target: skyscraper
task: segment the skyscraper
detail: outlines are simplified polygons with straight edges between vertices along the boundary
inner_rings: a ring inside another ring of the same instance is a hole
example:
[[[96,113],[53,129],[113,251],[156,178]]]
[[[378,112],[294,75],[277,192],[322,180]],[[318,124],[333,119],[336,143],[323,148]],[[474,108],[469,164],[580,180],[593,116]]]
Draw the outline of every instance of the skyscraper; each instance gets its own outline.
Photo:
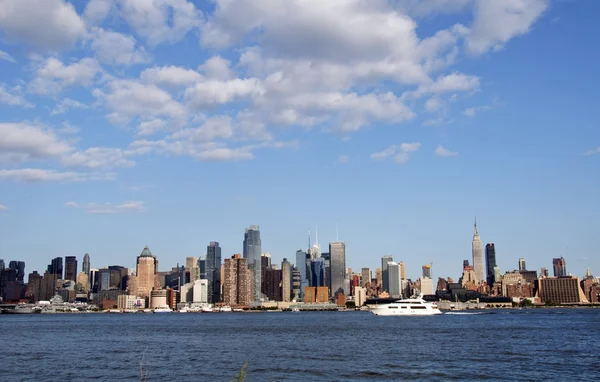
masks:
[[[250,270],[252,275],[252,279],[253,301],[258,303],[261,299],[261,242],[259,226],[257,225],[251,225],[250,227],[246,228],[244,236],[243,249],[243,258],[247,259],[248,267]]]
[[[82,272],[87,274],[89,279],[90,269],[90,257],[88,253],[86,253],[83,258],[82,271]]]
[[[362,278],[361,285],[363,287],[367,285],[371,282],[371,272],[369,268],[362,268],[361,271],[361,280]]]
[[[474,228],[474,233],[472,243],[472,256],[473,266],[476,278],[479,283],[485,280],[485,275],[483,261],[483,254],[482,245],[480,237],[478,233],[477,225],[475,219]]]
[[[492,286],[496,280],[495,275],[494,269],[497,265],[496,262],[496,258],[495,247],[494,243],[488,243],[485,248],[486,266],[486,281],[489,286]]]
[[[324,281],[325,283],[324,276],[324,262],[322,258],[311,259],[310,266],[311,274],[310,287],[318,287],[325,286]]]
[[[220,301],[221,279],[221,275],[220,271],[221,267],[221,248],[218,242],[212,240],[207,247],[207,251],[205,264],[206,268],[206,278],[208,281],[208,302],[212,304]]]
[[[399,264],[400,274],[400,276],[402,280],[406,280],[406,269],[405,265],[403,261],[402,260]]]
[[[310,273],[307,264],[307,259],[309,255],[303,250],[296,250],[296,267],[300,274],[300,293],[298,297],[301,299],[304,295],[304,288],[309,286],[309,275]]]
[[[224,303],[230,306],[246,306],[252,301],[250,277],[251,273],[247,265],[247,259],[242,258],[238,253],[229,259],[225,259],[224,264],[224,277],[223,300]]]
[[[137,297],[144,298],[148,298],[155,285],[155,276],[158,271],[158,260],[152,254],[147,245],[137,258],[136,264],[137,286]]]
[[[58,279],[62,279],[63,277],[63,261],[62,257],[57,257],[53,259],[52,258],[50,266],[49,264],[47,268],[48,273],[56,275]]]
[[[525,260],[524,258],[520,258],[519,261],[519,271],[525,271],[526,269],[526,265]]]
[[[9,264],[9,269],[11,269],[15,270],[16,276],[16,281],[22,284],[24,283],[25,267],[25,262],[21,261],[10,261]]]
[[[0,271],[4,270],[5,268],[5,263],[3,259],[0,259]]]
[[[388,292],[389,294],[390,287],[389,283],[388,266],[388,262],[392,262],[394,257],[390,256],[383,256],[381,262],[382,260],[382,284],[383,290]]]
[[[346,249],[345,242],[336,241],[329,243],[330,262],[331,284],[331,290],[330,294],[333,298],[338,291],[348,295],[350,291],[346,289]]]
[[[553,261],[553,266],[554,276],[556,277],[560,277],[567,276],[566,262],[564,258],[562,257],[560,258],[554,258]]]
[[[284,258],[281,265],[281,271],[282,277],[281,275],[282,285],[282,302],[289,302],[290,300],[292,285],[292,271],[290,262],[285,258]]]
[[[427,264],[422,266],[422,277],[432,278],[431,277],[431,265]]]
[[[65,259],[65,269],[64,278],[65,280],[69,280],[76,281],[77,271],[78,267],[77,266],[77,260],[75,256],[66,256]]]
[[[394,262],[389,262],[386,264],[388,269],[386,270],[388,274],[389,289],[388,292],[391,297],[401,297],[401,282],[399,265]]]

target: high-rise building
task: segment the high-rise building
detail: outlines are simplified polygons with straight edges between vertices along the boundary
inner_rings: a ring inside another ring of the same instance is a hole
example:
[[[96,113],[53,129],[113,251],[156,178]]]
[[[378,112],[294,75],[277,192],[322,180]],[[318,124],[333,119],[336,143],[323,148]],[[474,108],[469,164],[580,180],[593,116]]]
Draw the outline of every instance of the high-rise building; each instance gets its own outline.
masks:
[[[282,299],[283,302],[289,302],[291,294],[292,288],[292,270],[290,262],[285,258],[284,258],[281,265],[281,269]]]
[[[301,283],[301,277],[300,272],[297,267],[293,267],[292,272],[292,298],[296,301],[300,301],[301,295],[300,289],[302,284]]]
[[[371,272],[369,268],[362,268],[361,271],[361,286],[365,287],[367,285],[371,282]]]
[[[525,260],[524,258],[520,258],[518,263],[519,265],[519,271],[525,271],[526,269],[526,265]]]
[[[386,265],[390,262],[393,262],[393,257],[391,256],[383,256],[381,262],[382,260],[382,286],[383,290],[388,292],[389,294],[390,289],[389,280],[388,269],[388,265]]]
[[[25,262],[21,261],[10,261],[9,264],[9,269],[11,269],[15,270],[16,274],[16,280],[17,282],[22,284],[24,283],[25,267]]]
[[[0,271],[4,270],[5,268],[5,263],[3,259],[0,259]]]
[[[264,269],[264,278],[263,282],[264,288],[264,295],[271,301],[282,301],[282,271],[273,267],[269,267]]]
[[[310,274],[307,263],[309,254],[301,249],[296,251],[296,267],[300,275],[300,287],[298,299],[303,297],[304,289],[305,287],[309,286],[309,274]]]
[[[77,266],[77,260],[75,256],[66,256],[65,259],[65,267],[64,278],[65,280],[69,280],[76,281],[78,267]]]
[[[464,268],[469,266],[469,260],[463,260],[463,270]]]
[[[315,287],[325,286],[324,281],[324,262],[322,258],[311,259],[310,265],[311,275],[310,286]]]
[[[221,248],[218,242],[212,240],[207,247],[206,262],[206,278],[208,281],[208,302],[212,304],[220,301],[221,279],[220,268],[221,270]]]
[[[472,243],[472,253],[473,267],[475,274],[477,280],[475,281],[479,283],[485,280],[485,272],[483,262],[483,253],[481,240],[478,231],[476,222],[475,220],[474,227],[474,233]]]
[[[200,277],[200,279],[207,279],[206,274],[206,257],[200,257],[198,260],[198,265]]]
[[[431,265],[427,264],[422,266],[422,277],[426,277],[431,279]]]
[[[389,262],[385,265],[387,265],[388,280],[389,284],[389,288],[388,292],[390,296],[395,298],[397,297],[401,297],[401,280],[399,264],[393,262]]]
[[[382,287],[382,272],[381,268],[376,268],[375,273],[375,278],[378,289]]]
[[[152,254],[147,245],[137,258],[136,266],[137,284],[137,297],[144,298],[149,298],[154,287],[155,283],[155,276],[158,271],[158,261],[156,257],[152,255]]]
[[[346,290],[345,280],[346,282],[346,247],[345,242],[336,241],[329,243],[331,282],[331,296],[334,297],[336,293],[341,292],[345,294],[349,294],[349,290]]]
[[[223,302],[230,306],[248,306],[252,300],[251,281],[250,279],[251,273],[247,265],[247,258],[242,258],[238,253],[229,259],[225,259],[224,264],[223,297]]]
[[[434,293],[433,284],[433,280],[429,277],[425,276],[421,278],[421,293],[424,295],[433,295]]]
[[[553,266],[554,276],[557,277],[562,277],[567,276],[566,261],[563,257],[559,257],[561,258],[554,258],[553,261]]]
[[[327,286],[331,291],[331,254],[328,252],[322,252],[321,255],[321,259],[323,259],[324,281],[324,286]]]
[[[549,273],[548,275],[548,269],[546,268],[541,268],[540,273],[540,277],[548,277]]]
[[[52,258],[51,264],[47,266],[47,271],[52,274],[56,275],[58,279],[62,279],[63,277],[63,261],[62,257],[57,257],[53,259]]]
[[[402,280],[406,280],[406,267],[404,262],[402,260],[399,264],[400,272],[400,276]]]
[[[89,279],[90,269],[91,269],[90,264],[90,257],[88,253],[85,253],[84,258],[83,256],[82,272],[87,274]]]
[[[496,280],[495,277],[494,269],[497,265],[496,260],[495,243],[488,243],[485,248],[486,268],[486,281],[489,286],[492,286]]]
[[[250,227],[246,228],[243,243],[243,258],[247,260],[248,266],[252,274],[253,296],[253,301],[258,302],[261,300],[261,248],[262,250],[259,226],[257,225],[251,225]]]

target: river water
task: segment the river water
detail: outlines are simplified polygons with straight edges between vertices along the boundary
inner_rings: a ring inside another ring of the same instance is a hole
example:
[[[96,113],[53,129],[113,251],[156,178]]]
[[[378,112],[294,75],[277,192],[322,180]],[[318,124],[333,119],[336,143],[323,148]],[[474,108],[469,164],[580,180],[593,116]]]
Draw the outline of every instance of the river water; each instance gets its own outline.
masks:
[[[0,381],[38,381],[139,380],[140,368],[149,373],[149,381],[230,381],[247,361],[246,381],[268,381],[429,380],[600,380],[600,364],[597,351],[600,338],[600,309],[532,309],[528,310],[500,310],[481,313],[459,312],[430,317],[379,317],[367,312],[328,312],[160,314],[78,314],[0,315]]]

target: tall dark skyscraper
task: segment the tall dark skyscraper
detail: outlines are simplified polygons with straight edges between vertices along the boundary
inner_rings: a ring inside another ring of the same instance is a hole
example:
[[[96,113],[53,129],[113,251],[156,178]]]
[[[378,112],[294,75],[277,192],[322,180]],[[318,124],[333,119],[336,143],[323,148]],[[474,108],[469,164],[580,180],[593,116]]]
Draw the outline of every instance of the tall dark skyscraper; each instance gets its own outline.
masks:
[[[486,279],[488,286],[492,286],[495,281],[495,277],[494,268],[497,266],[496,261],[496,256],[495,247],[494,243],[488,243],[485,248],[486,266]]]
[[[390,288],[389,279],[388,266],[388,262],[393,262],[393,257],[391,256],[383,256],[382,259],[382,284],[383,290],[388,292],[389,293]]]
[[[4,270],[5,268],[5,263],[3,259],[0,259],[0,271]]]
[[[9,269],[14,269],[16,273],[16,279],[21,285],[24,281],[25,269],[25,262],[21,261],[10,261],[9,265]]]
[[[311,275],[310,286],[315,287],[325,286],[324,281],[324,262],[322,258],[317,258],[312,260],[311,259],[310,267],[311,271]]]
[[[65,259],[65,267],[64,278],[65,280],[69,280],[76,281],[77,271],[78,267],[77,266],[77,260],[75,256],[66,256]]]
[[[51,263],[47,268],[48,273],[56,275],[58,279],[62,279],[63,277],[63,261],[62,257],[58,257],[53,259],[52,259]]]
[[[346,288],[346,249],[345,242],[337,241],[329,243],[330,265],[331,283],[330,294],[333,298],[337,292],[341,292],[347,295],[351,292]]]
[[[220,301],[221,279],[221,275],[220,271],[221,267],[221,248],[218,242],[212,240],[207,247],[207,251],[205,263],[206,271],[206,278],[208,281],[208,302],[213,304]]]
[[[260,301],[261,297],[261,242],[259,226],[257,225],[252,225],[245,230],[243,245],[243,258],[247,259],[248,266],[252,276],[253,294],[253,301],[256,302]]]
[[[567,276],[566,262],[564,258],[562,257],[560,258],[554,258],[553,261],[553,266],[554,276],[557,277]]]
[[[206,272],[206,257],[200,257],[198,260],[198,266],[200,274],[200,279],[207,279]]]
[[[82,271],[84,273],[89,276],[91,267],[90,266],[90,258],[89,254],[86,253],[83,258]]]

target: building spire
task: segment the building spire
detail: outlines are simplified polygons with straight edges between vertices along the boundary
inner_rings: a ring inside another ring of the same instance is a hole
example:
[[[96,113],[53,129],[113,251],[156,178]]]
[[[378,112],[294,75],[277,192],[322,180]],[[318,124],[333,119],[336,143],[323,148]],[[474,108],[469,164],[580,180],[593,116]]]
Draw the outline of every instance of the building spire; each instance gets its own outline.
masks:
[[[477,226],[476,217],[475,215],[474,222],[474,236],[478,236],[478,231]]]
[[[309,229],[308,231],[308,251],[310,251],[311,245],[311,233]]]

